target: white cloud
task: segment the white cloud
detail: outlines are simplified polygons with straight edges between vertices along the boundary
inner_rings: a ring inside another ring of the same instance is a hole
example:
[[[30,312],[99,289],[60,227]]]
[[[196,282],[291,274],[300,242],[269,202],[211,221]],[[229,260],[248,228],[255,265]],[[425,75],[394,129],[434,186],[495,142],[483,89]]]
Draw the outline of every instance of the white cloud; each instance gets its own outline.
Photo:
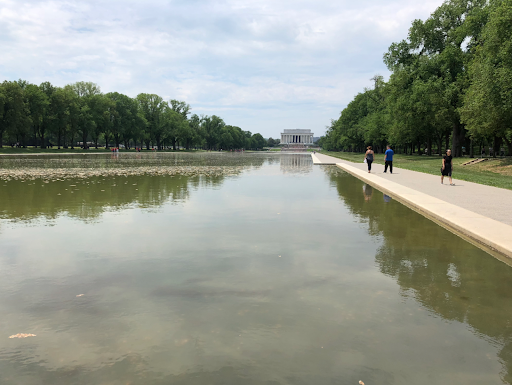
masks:
[[[118,91],[134,96],[140,92],[157,93],[166,98],[181,98],[190,103],[196,113],[219,114],[227,122],[266,136],[277,136],[282,128],[310,128],[319,133],[359,91],[370,84],[369,79],[376,73],[388,75],[381,57],[391,42],[405,38],[411,21],[416,18],[425,18],[441,4],[441,0],[414,1],[396,0],[384,2],[375,0],[358,1],[253,0],[239,1],[227,0],[221,1],[195,0],[157,1],[24,1],[0,0],[0,79],[24,79],[37,83],[48,80],[59,86],[80,80],[95,81],[105,91]]]

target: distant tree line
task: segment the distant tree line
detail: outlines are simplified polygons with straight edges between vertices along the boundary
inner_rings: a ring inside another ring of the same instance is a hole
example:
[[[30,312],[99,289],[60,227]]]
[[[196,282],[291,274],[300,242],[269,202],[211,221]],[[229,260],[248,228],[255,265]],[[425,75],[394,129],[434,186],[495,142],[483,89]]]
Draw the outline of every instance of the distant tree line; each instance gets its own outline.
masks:
[[[211,150],[220,150],[247,149],[258,150],[267,145],[267,141],[258,133],[254,134],[239,127],[228,125],[218,116],[199,116],[195,114],[190,115],[190,106],[183,101],[174,100],[166,101],[158,95],[142,93],[135,98],[116,92],[103,94],[98,85],[90,82],[79,82],[61,87],[54,86],[48,82],[36,85],[23,80],[17,81],[5,81],[0,84],[0,148],[4,144],[22,146],[32,145],[45,148],[51,145],[60,148],[72,148],[79,146],[85,149],[103,144],[108,148],[124,146],[128,148],[139,147],[149,149],[155,147],[159,149],[168,148],[177,149],[181,147],[187,149],[197,148]]]
[[[267,141],[267,146],[270,147],[276,147],[280,145],[280,140],[278,139],[273,139],[271,136]]]
[[[325,150],[361,151],[368,145],[373,145],[378,152],[384,150],[387,143],[391,143],[400,153],[441,153],[450,146],[455,156],[461,156],[464,147],[471,156],[474,147],[490,146],[496,156],[502,147],[507,147],[507,154],[512,156],[512,0],[448,0],[435,11],[426,21],[416,20],[412,23],[407,39],[391,45],[384,55],[384,62],[392,73],[387,83],[381,76],[375,76],[373,87],[357,95],[331,124],[320,143]]]

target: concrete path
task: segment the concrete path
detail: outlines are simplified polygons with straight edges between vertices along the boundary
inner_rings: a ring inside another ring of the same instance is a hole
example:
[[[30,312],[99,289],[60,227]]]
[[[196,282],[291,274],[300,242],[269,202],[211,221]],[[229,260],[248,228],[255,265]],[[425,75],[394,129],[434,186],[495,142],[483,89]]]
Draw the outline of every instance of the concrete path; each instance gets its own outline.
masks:
[[[398,168],[394,168],[393,174],[383,172],[385,166],[378,164],[372,164],[372,174],[367,173],[367,165],[363,163],[363,154],[361,158],[361,163],[354,163],[321,154],[312,154],[314,164],[334,164],[362,180],[368,183],[435,221],[476,243],[492,249],[507,257],[512,259],[512,190],[503,189],[454,179],[455,186],[450,186],[446,177],[444,186],[440,182],[440,175],[438,176]]]

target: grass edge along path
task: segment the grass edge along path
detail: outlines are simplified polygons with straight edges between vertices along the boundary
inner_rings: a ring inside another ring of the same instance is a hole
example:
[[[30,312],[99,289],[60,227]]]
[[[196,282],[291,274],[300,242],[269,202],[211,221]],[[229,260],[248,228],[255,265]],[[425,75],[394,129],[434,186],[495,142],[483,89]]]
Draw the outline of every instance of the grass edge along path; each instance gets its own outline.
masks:
[[[512,190],[512,157],[494,159],[474,165],[462,166],[462,163],[468,162],[471,158],[465,157],[453,159],[453,178],[470,182],[501,188]],[[395,154],[393,161],[394,167],[440,176],[440,170],[442,163],[442,157],[436,156],[426,156]],[[362,163],[364,159],[364,154],[360,153],[319,151],[323,154],[356,163]],[[374,164],[384,165],[384,154],[375,154],[374,159]],[[380,172],[379,168],[373,170]]]

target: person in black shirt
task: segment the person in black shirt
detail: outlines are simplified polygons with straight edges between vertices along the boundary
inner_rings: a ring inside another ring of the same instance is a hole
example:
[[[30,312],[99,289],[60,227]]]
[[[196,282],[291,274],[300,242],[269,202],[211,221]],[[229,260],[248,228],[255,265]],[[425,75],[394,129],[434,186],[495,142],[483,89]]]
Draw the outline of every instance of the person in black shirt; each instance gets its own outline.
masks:
[[[371,167],[374,160],[374,151],[372,150],[372,146],[368,146],[365,154],[365,158],[367,165],[368,169],[368,173],[372,172],[371,171]]]
[[[454,183],[452,183],[452,161],[451,150],[448,149],[445,156],[443,156],[441,172],[441,184],[443,184],[444,177],[447,176],[449,177],[450,185],[454,186]]]

